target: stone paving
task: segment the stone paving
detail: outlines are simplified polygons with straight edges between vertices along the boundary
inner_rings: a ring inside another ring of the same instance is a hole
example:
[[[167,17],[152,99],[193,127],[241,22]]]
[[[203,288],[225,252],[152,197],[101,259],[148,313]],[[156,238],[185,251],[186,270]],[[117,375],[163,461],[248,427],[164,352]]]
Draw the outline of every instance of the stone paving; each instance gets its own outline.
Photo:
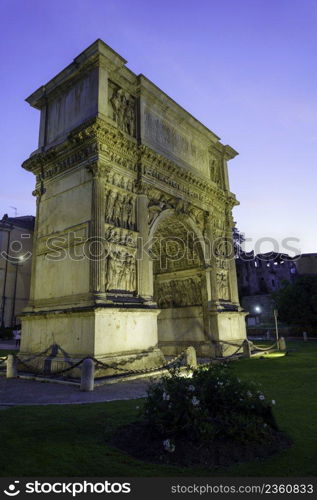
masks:
[[[145,396],[149,379],[140,379],[113,383],[96,387],[94,391],[90,392],[84,392],[80,391],[79,386],[20,379],[7,379],[1,375],[0,380],[0,407],[20,405],[35,405],[58,404],[76,404],[102,402],[140,398]]]
[[[50,382],[42,382],[33,380],[15,379],[7,379],[3,376],[0,376],[0,409],[4,409],[9,406],[20,405],[70,404],[75,404],[101,402],[132,399],[144,397],[146,394],[146,389],[149,382],[149,378],[125,381],[96,386],[93,392],[84,392],[80,391],[79,385],[69,385]],[[0,341],[0,349],[15,349],[15,341]]]
[[[18,348],[16,345],[16,344],[15,340],[0,340],[0,350],[18,350]]]

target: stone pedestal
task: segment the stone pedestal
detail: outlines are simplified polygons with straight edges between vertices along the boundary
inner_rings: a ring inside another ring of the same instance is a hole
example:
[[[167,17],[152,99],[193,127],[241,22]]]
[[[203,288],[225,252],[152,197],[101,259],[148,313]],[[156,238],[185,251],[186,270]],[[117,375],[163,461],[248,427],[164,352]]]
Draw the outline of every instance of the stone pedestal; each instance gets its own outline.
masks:
[[[44,370],[46,360],[50,362],[50,371],[54,373],[69,367],[87,356],[91,356],[110,367],[96,368],[96,376],[132,370],[146,369],[163,365],[165,360],[157,344],[157,310],[149,311],[125,308],[97,308],[92,310],[74,312],[70,311],[55,313],[51,312],[25,315],[22,319],[23,335],[21,340],[20,359],[27,359],[48,349],[45,353],[32,359],[27,364],[38,370]],[[80,372],[79,369],[66,373],[70,376],[78,376]],[[110,369],[118,365],[121,367],[121,371]]]

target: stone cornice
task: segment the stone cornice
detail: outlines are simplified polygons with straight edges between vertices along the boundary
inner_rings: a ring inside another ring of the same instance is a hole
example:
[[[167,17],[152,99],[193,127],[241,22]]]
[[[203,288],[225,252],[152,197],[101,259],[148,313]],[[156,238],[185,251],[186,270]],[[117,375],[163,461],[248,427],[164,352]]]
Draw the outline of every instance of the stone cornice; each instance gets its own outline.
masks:
[[[106,44],[102,40],[98,39],[74,59],[72,63],[65,68],[47,83],[39,88],[29,96],[26,100],[33,107],[40,109],[45,103],[46,99],[50,99],[58,93],[62,93],[78,79],[95,67],[102,66],[113,72],[123,67],[127,61]]]
[[[139,183],[153,187],[155,183],[159,189],[179,192],[179,197],[186,199],[194,205],[200,206],[204,205],[204,209],[211,207],[215,210],[223,211],[227,207],[231,208],[238,204],[234,194],[221,189],[212,181],[182,167],[151,149],[149,146],[137,144],[136,140],[123,133],[104,120],[98,118],[87,122],[72,132],[63,144],[33,155],[23,163],[23,168],[34,173],[42,180],[49,179],[78,165],[91,165],[95,162],[102,165],[104,169],[108,171],[112,164],[134,172],[138,171],[138,179]]]
[[[143,181],[145,181],[149,171],[147,168],[151,169],[155,169],[155,179],[169,185],[172,188],[177,189],[186,196],[189,192],[196,193],[196,199],[204,203],[219,203],[222,208],[228,203],[233,205],[237,203],[234,194],[222,190],[212,181],[208,179],[199,177],[193,173],[183,169],[170,160],[167,159],[147,146],[142,145],[138,148],[141,152],[140,160],[142,167],[143,177]],[[193,196],[191,196],[191,203],[194,203]]]

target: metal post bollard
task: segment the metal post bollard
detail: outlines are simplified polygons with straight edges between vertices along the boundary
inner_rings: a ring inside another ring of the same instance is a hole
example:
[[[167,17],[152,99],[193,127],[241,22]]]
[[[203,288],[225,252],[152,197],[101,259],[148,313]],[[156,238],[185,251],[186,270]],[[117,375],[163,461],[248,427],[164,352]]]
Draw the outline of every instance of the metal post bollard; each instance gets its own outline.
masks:
[[[251,344],[247,339],[243,341],[243,356],[249,358],[251,358]]]
[[[286,342],[284,337],[280,337],[278,341],[278,346],[279,350],[284,351],[286,350]]]
[[[15,356],[11,354],[9,354],[7,358],[6,371],[6,377],[9,378],[16,378],[17,376],[17,369]]]
[[[80,390],[83,391],[93,391],[94,389],[94,361],[90,358],[88,358],[83,361],[81,369],[81,381]]]
[[[308,336],[306,331],[304,331],[303,334],[303,338],[304,342],[307,342],[308,340]]]
[[[197,367],[197,360],[195,348],[192,346],[191,346],[186,349],[186,365],[192,369],[196,369]]]

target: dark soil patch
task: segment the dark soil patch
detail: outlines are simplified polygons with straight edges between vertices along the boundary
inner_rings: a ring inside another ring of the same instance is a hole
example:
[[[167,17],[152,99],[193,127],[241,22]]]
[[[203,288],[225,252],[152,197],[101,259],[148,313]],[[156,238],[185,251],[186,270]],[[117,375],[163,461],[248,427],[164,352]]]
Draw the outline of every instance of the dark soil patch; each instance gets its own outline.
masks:
[[[203,466],[214,469],[220,467],[229,466],[234,464],[246,462],[268,457],[289,447],[292,443],[289,437],[281,432],[273,430],[271,438],[261,442],[242,443],[232,441],[216,440],[207,443],[199,447],[188,440],[182,440],[176,441],[176,447],[174,452],[165,451],[163,447],[163,440],[151,433],[144,422],[133,422],[131,424],[118,428],[111,439],[110,444],[138,459],[148,462],[163,464],[185,466]]]

